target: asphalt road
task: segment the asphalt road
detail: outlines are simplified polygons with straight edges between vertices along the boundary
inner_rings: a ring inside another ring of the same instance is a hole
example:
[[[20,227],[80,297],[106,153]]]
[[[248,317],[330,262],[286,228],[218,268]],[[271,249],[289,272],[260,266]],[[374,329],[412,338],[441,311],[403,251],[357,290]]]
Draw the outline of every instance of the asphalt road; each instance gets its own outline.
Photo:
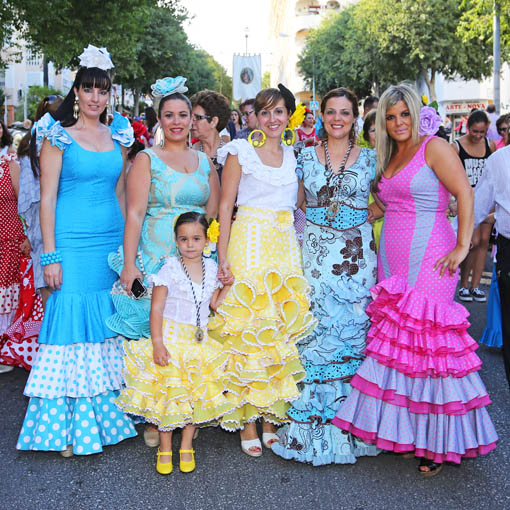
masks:
[[[336,465],[317,468],[284,460],[265,450],[261,458],[253,459],[240,452],[238,434],[230,434],[218,429],[203,430],[195,442],[197,454],[197,470],[185,476],[176,468],[171,476],[163,477],[155,472],[155,450],[146,447],[141,436],[107,448],[102,454],[85,457],[62,458],[58,453],[20,452],[15,449],[27,402],[22,394],[27,374],[22,368],[0,376],[0,429],[5,431],[0,437],[0,509],[35,510],[127,509],[140,510],[290,509],[295,510],[444,509],[486,508],[492,510],[510,508],[510,393],[504,374],[500,350],[481,346],[478,352],[484,362],[482,376],[494,401],[489,410],[500,438],[499,447],[488,456],[465,460],[460,467],[447,465],[437,477],[426,480],[417,474],[417,461],[386,454],[361,459],[354,465]],[[471,313],[471,335],[476,339],[480,338],[485,322],[486,304],[472,303],[467,305]],[[178,434],[174,440],[174,457],[178,455]]]

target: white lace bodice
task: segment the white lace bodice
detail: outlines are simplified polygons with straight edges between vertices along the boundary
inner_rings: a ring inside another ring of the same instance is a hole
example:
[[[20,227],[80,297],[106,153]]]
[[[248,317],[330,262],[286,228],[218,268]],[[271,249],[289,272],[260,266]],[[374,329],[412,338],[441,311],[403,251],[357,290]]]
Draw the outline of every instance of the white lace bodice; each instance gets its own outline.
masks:
[[[269,166],[263,164],[254,148],[247,140],[237,139],[230,142],[218,150],[218,161],[224,164],[229,154],[237,155],[239,163],[242,169],[242,174],[238,190],[237,205],[255,207],[276,210],[294,210],[296,206],[298,186],[298,182],[296,174],[296,162],[293,147],[283,146],[284,155],[281,167],[277,168]]]
[[[177,257],[168,257],[159,272],[150,276],[149,281],[156,286],[166,286],[168,290],[164,311],[164,317],[184,324],[196,325],[196,309],[190,284]],[[215,261],[208,258],[204,258],[205,266],[205,277],[204,296],[200,296],[201,284],[194,285],[197,301],[202,301],[200,311],[200,326],[205,327],[208,321],[210,300],[215,290],[222,285],[217,278],[217,265]]]

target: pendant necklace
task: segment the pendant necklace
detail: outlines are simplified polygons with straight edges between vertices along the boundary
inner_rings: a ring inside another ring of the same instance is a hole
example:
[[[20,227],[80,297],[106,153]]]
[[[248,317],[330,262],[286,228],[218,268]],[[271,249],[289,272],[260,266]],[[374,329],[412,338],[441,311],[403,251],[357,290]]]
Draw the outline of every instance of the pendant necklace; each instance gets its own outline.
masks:
[[[326,160],[325,171],[329,205],[326,214],[329,220],[333,220],[338,213],[340,208],[340,203],[338,199],[332,200],[334,196],[338,197],[341,183],[341,176],[344,171],[352,149],[354,145],[354,141],[350,139],[346,153],[340,165],[337,174],[334,173],[328,148],[328,141],[324,142],[324,149]],[[333,191],[332,193],[330,189],[330,183],[334,178]],[[328,168],[330,173],[328,175]]]
[[[190,284],[192,292],[194,302],[196,309],[196,323],[195,338],[197,342],[201,342],[204,337],[204,332],[201,326],[200,321],[200,308],[203,301],[204,294],[205,280],[205,266],[203,257],[201,258],[202,270],[201,298],[199,303],[196,297],[193,282],[189,274],[186,266],[181,255],[180,260],[184,272]]]

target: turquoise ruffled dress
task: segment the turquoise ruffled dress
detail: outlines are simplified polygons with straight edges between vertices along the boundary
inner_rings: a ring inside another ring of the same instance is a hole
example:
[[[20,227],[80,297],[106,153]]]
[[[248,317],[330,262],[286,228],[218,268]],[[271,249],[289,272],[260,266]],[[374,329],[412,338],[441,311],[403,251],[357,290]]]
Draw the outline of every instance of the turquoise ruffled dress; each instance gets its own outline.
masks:
[[[57,121],[47,114],[38,122],[36,134],[39,143],[45,138],[62,152],[62,163],[55,214],[55,243],[62,256],[63,283],[60,290],[54,291],[48,300],[39,339],[39,350],[25,388],[25,394],[30,400],[16,448],[23,450],[63,451],[71,444],[75,454],[84,455],[101,452],[103,447],[136,435],[136,431],[130,418],[117,408],[114,402],[122,386],[122,354],[121,345],[114,332],[106,326],[106,318],[114,312],[110,291],[116,276],[107,263],[108,254],[121,243],[124,222],[115,190],[123,165],[121,146],[130,146],[134,140],[133,131],[127,119],[116,113],[110,128],[114,146],[113,151],[95,152],[82,148]]]
[[[151,181],[146,214],[142,226],[136,262],[144,277],[144,284],[150,290],[146,296],[137,300],[128,295],[117,280],[113,286],[112,295],[115,312],[105,321],[109,328],[121,335],[130,339],[138,339],[151,336],[149,320],[151,295],[151,285],[147,276],[157,273],[162,266],[165,258],[178,255],[174,235],[174,224],[177,217],[184,212],[192,211],[204,213],[210,192],[209,183],[210,165],[206,154],[198,151],[198,166],[195,172],[187,174],[174,170],[161,160],[151,148],[143,151],[151,158]],[[111,253],[108,258],[109,266],[120,276],[124,264],[123,247],[116,244],[116,251]]]
[[[273,452],[282,457],[319,466],[334,463],[355,463],[357,457],[364,455],[377,455],[377,449],[330,424],[351,389],[349,382],[362,363],[369,322],[365,309],[370,300],[369,288],[376,283],[376,253],[371,224],[366,223],[370,184],[375,175],[376,162],[374,151],[363,148],[356,162],[342,172],[339,196],[332,187],[328,190],[324,166],[318,161],[315,148],[304,148],[298,159],[297,172],[304,185],[306,197],[306,223],[303,239],[303,260],[304,274],[311,287],[311,310],[318,321],[317,327],[298,347],[307,376],[302,383],[300,398],[293,403],[287,414],[292,422],[278,431],[279,441],[272,445]],[[330,196],[336,196],[341,202],[340,210],[333,221],[328,221],[326,214]]]

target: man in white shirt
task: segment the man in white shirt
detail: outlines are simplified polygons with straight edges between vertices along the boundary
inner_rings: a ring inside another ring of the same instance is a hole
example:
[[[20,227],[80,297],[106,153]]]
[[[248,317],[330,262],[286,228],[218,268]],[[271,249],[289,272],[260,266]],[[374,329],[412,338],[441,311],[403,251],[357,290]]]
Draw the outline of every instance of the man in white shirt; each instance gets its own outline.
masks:
[[[497,246],[497,258],[496,267],[498,278],[498,283],[501,301],[503,340],[503,354],[507,379],[510,385],[510,144],[493,153],[487,160],[486,169],[479,180],[475,189],[475,227],[479,225],[487,216],[494,207],[495,209],[495,227],[498,233]]]

